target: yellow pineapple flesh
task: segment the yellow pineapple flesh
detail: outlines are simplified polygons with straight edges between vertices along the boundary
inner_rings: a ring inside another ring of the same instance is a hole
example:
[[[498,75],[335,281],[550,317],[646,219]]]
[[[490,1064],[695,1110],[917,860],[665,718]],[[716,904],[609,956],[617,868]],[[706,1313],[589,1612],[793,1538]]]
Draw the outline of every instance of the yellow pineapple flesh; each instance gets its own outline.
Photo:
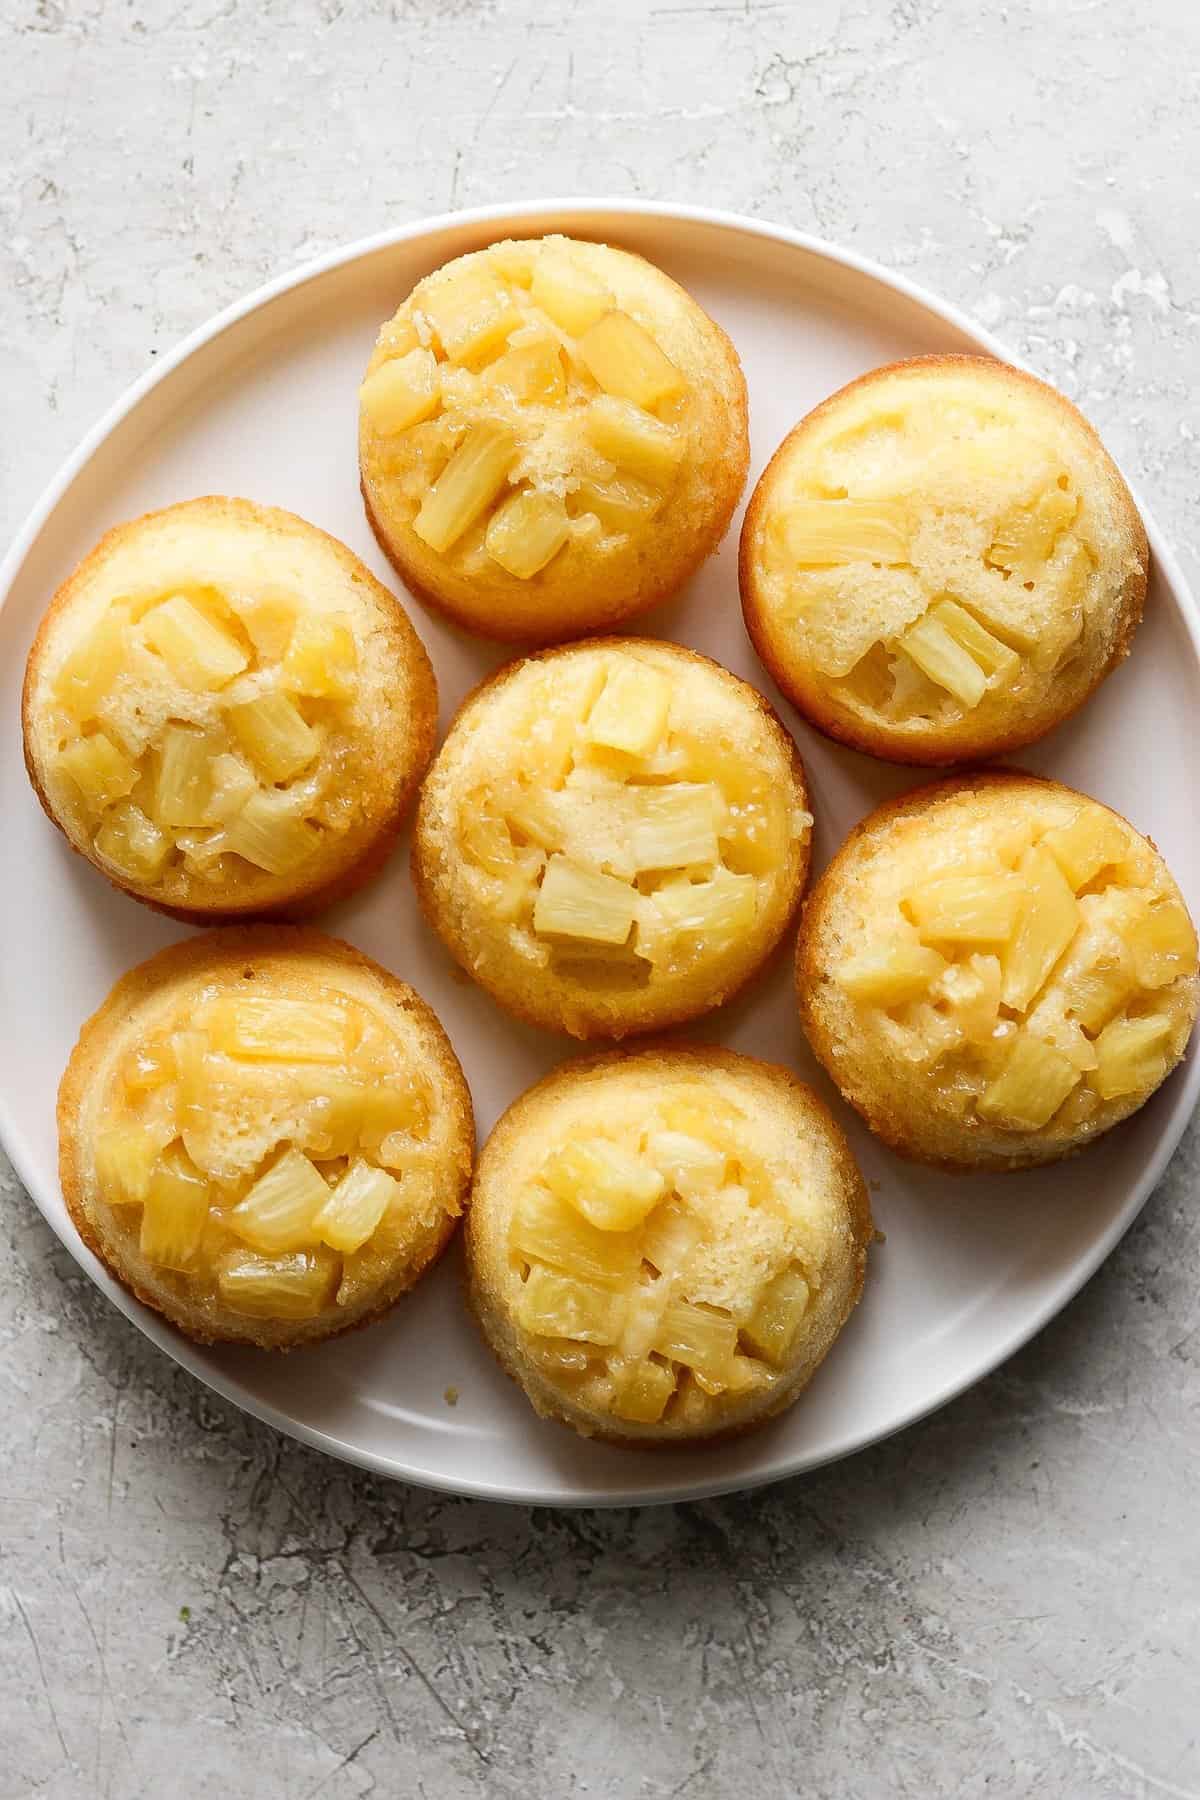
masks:
[[[1037,1130],[1046,1125],[1079,1082],[1080,1072],[1073,1062],[1056,1049],[1023,1031],[1018,1034],[1001,1072],[989,1085],[979,1100],[977,1109],[981,1117],[1000,1126],[1020,1130]]]
[[[542,1171],[542,1178],[556,1196],[572,1205],[588,1222],[604,1231],[630,1231],[641,1224],[666,1191],[664,1177],[648,1161],[614,1142],[599,1138],[578,1139],[555,1152]]]
[[[111,691],[127,663],[129,614],[127,608],[115,604],[104,612],[83,641],[66,658],[55,679],[55,695],[80,725],[95,717],[98,707]]]
[[[194,691],[215,691],[225,686],[235,676],[247,668],[249,659],[234,636],[223,629],[184,595],[175,595],[163,601],[145,616],[140,627],[143,641],[163,658],[182,685]]]
[[[582,940],[596,944],[623,945],[628,940],[634,921],[636,895],[630,884],[579,865],[560,853],[550,856],[534,906],[533,929],[541,936]]]
[[[124,1124],[110,1127],[98,1135],[95,1148],[95,1173],[101,1196],[109,1205],[143,1204],[148,1195],[151,1175],[158,1157],[158,1145],[153,1135],[139,1126]]]
[[[640,1262],[637,1234],[598,1229],[575,1208],[545,1188],[531,1187],[523,1194],[512,1220],[509,1237],[509,1250],[531,1261],[540,1261],[590,1284],[623,1289],[632,1279]]]
[[[668,1364],[647,1356],[620,1363],[614,1371],[614,1390],[611,1410],[615,1416],[630,1422],[652,1424],[660,1420],[675,1390],[676,1382],[674,1373]]]
[[[614,309],[596,321],[579,338],[577,348],[579,356],[593,378],[604,391],[652,411],[660,402],[684,391],[686,383],[681,372],[665,354],[652,336],[631,315]]]
[[[728,1158],[720,1147],[685,1132],[662,1130],[651,1134],[647,1142],[646,1155],[675,1192],[685,1198],[715,1194],[724,1182]]]
[[[396,435],[435,413],[441,403],[441,387],[436,358],[428,349],[414,348],[405,355],[382,363],[364,382],[360,390],[360,401],[365,416],[373,428],[383,435]]]
[[[1051,853],[1039,845],[1027,850],[1018,862],[1017,873],[1026,888],[1017,926],[1002,954],[1003,979],[1002,1002],[1020,1012],[1026,1011],[1073,938],[1080,921],[1079,907],[1073,892]]]
[[[719,859],[716,822],[720,800],[720,791],[710,784],[677,783],[666,787],[641,787],[629,791],[635,807],[630,842],[631,861],[635,871],[656,871],[715,865]]]
[[[874,944],[858,952],[839,966],[834,975],[838,983],[853,999],[885,1008],[903,1004],[924,995],[947,967],[945,960],[938,952],[923,944],[903,939]]]
[[[548,242],[540,246],[532,272],[530,294],[531,301],[565,332],[577,337],[608,312],[613,303],[612,294],[563,246]]]
[[[1166,1071],[1171,1051],[1172,1024],[1164,1014],[1139,1017],[1113,1019],[1099,1034],[1094,1043],[1097,1065],[1088,1078],[1090,1086],[1105,1100],[1120,1098],[1128,1094],[1148,1092],[1160,1082]]]
[[[621,1294],[535,1263],[520,1290],[515,1311],[516,1324],[532,1334],[603,1345],[613,1345],[619,1337],[625,1302]]]
[[[354,1046],[353,1023],[345,1008],[330,1002],[242,996],[217,998],[204,1009],[198,1020],[214,1049],[234,1057],[282,1062],[338,1063],[347,1057]]]
[[[169,1269],[186,1270],[193,1265],[199,1252],[209,1212],[210,1194],[208,1183],[180,1145],[172,1144],[163,1151],[150,1173],[142,1213],[139,1244],[142,1254],[150,1261]]]
[[[435,277],[420,286],[413,303],[429,320],[449,361],[460,365],[484,362],[498,351],[511,332],[521,324],[521,315],[505,285],[483,267],[469,265]]]
[[[905,509],[896,502],[847,498],[827,500],[793,500],[782,519],[787,552],[791,560],[799,566],[827,566],[866,562],[893,564],[909,560],[909,531]]]
[[[358,1157],[318,1209],[313,1220],[313,1229],[330,1248],[346,1253],[355,1252],[372,1237],[388,1209],[401,1194],[401,1184],[385,1171]]]
[[[1071,820],[1044,833],[1040,840],[1042,847],[1052,855],[1076,894],[1093,881],[1103,868],[1119,863],[1127,852],[1129,840],[1127,832],[1116,818],[1101,808],[1084,804]]]
[[[483,422],[472,427],[424,499],[412,525],[415,534],[437,552],[446,552],[490,506],[505,486],[517,449],[516,437],[504,426]]]
[[[671,699],[671,683],[655,669],[627,658],[609,669],[603,688],[591,709],[587,724],[587,735],[590,742],[636,757],[645,756],[658,745],[666,729]]]
[[[1031,506],[1014,509],[999,521],[985,560],[992,566],[1007,571],[1025,581],[1033,582],[1041,574],[1059,533],[1072,524],[1078,510],[1078,499],[1058,485],[1051,485],[1042,492]]]
[[[741,1335],[756,1353],[775,1366],[782,1366],[789,1354],[810,1302],[810,1287],[801,1270],[793,1265],[781,1269],[761,1290],[751,1317],[741,1328]]]
[[[331,1298],[338,1273],[338,1261],[327,1252],[308,1250],[273,1256],[237,1251],[227,1254],[218,1269],[217,1284],[220,1297],[230,1309],[245,1316],[282,1321],[298,1321],[314,1317]]]
[[[357,648],[353,634],[346,623],[324,614],[306,613],[298,619],[290,637],[282,664],[283,680],[292,691],[316,698],[344,701],[353,697],[357,687]]]
[[[320,749],[321,737],[305,720],[297,705],[285,692],[270,692],[229,708],[227,715],[236,736],[251,759],[271,783],[291,780],[314,759]]]
[[[664,489],[672,480],[686,449],[686,437],[681,431],[662,422],[630,402],[611,395],[601,395],[590,403],[584,416],[584,428],[591,443],[603,456],[641,480]]]
[[[665,1309],[654,1347],[660,1354],[703,1374],[713,1383],[727,1384],[737,1341],[737,1325],[731,1316],[679,1298],[670,1301]]]
[[[172,850],[171,840],[143,811],[131,802],[126,801],[109,808],[93,841],[94,847],[101,859],[127,878],[136,881],[153,881],[162,871]]]
[[[608,481],[583,478],[571,498],[575,510],[580,513],[592,513],[609,531],[626,532],[637,531],[652,519],[662,506],[664,497],[660,491],[629,474],[616,474]]]
[[[1167,899],[1147,908],[1130,930],[1129,941],[1137,982],[1143,989],[1156,990],[1179,978],[1195,974],[1197,966],[1197,934],[1187,911],[1178,900]]]
[[[70,742],[59,755],[58,767],[76,786],[91,812],[95,815],[130,793],[138,781],[138,768],[103,731]]]
[[[219,734],[191,725],[169,723],[164,729],[157,749],[153,809],[157,823],[170,829],[200,826],[207,821],[212,798],[211,765],[223,742]]]
[[[485,547],[492,560],[518,579],[528,580],[549,564],[564,546],[570,533],[570,523],[564,503],[558,496],[528,488],[516,493],[496,510],[489,521],[485,537]]]
[[[1011,872],[940,877],[915,889],[907,896],[906,907],[924,942],[971,945],[993,945],[1006,943],[1015,930],[1024,894],[1024,883]]]
[[[526,343],[513,344],[484,371],[483,381],[487,391],[501,391],[520,404],[557,406],[566,399],[567,387],[559,343],[547,335]]]
[[[228,849],[273,875],[292,871],[314,854],[320,843],[320,832],[306,819],[298,814],[293,800],[285,791],[261,790],[251,796],[227,828]]]
[[[284,1151],[254,1183],[244,1197],[226,1216],[232,1230],[256,1249],[272,1252],[297,1250],[315,1241],[314,1217],[330,1195],[326,1182],[307,1157],[293,1147]]]

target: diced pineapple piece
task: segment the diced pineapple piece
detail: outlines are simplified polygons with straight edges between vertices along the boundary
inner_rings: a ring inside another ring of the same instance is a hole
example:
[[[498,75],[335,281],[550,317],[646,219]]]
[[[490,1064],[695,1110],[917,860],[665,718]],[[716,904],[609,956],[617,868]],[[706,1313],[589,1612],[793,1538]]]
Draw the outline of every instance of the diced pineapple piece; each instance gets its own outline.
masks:
[[[753,927],[757,914],[757,879],[751,875],[735,875],[719,865],[711,878],[695,884],[684,880],[668,882],[655,891],[639,914],[637,949],[654,960],[666,947],[656,940],[656,926],[666,938],[686,937],[711,949],[727,944]]]
[[[729,1377],[737,1342],[737,1325],[730,1315],[696,1305],[684,1298],[675,1298],[667,1304],[654,1348],[662,1355],[703,1373],[710,1382],[725,1384]]]
[[[573,507],[577,513],[593,513],[607,530],[622,532],[636,531],[651,520],[660,509],[664,500],[662,492],[628,474],[617,474],[604,482],[584,479],[571,497]]]
[[[356,1251],[372,1236],[389,1207],[401,1194],[401,1186],[391,1175],[359,1158],[349,1168],[318,1210],[313,1221],[315,1232],[333,1249],[347,1253]]]
[[[565,245],[550,240],[541,245],[534,265],[530,293],[532,301],[569,335],[578,336],[607,312],[614,302],[609,291],[576,260]]]
[[[1016,871],[1025,886],[1025,895],[1017,926],[1002,955],[1003,976],[1002,999],[1005,1004],[1023,1013],[1044,985],[1053,968],[1074,937],[1079,924],[1079,908],[1073,892],[1052,855],[1039,845],[1023,853]]]
[[[522,321],[508,289],[486,268],[475,263],[432,278],[418,289],[413,301],[433,327],[448,359],[454,364],[483,363],[497,352],[507,337]]]
[[[635,890],[627,883],[584,867],[558,852],[549,858],[534,907],[533,926],[538,935],[581,939],[596,943],[619,945],[627,942],[634,919],[636,901]]]
[[[185,1270],[192,1265],[199,1250],[208,1216],[210,1195],[208,1183],[180,1145],[172,1144],[162,1153],[150,1174],[144,1202],[140,1233],[140,1251],[150,1261],[167,1268]]]
[[[936,985],[935,994],[949,1005],[953,1023],[970,1043],[985,1043],[992,1037],[998,1020],[1003,978],[1000,958],[975,952],[964,962],[947,964]]]
[[[353,633],[345,622],[329,615],[305,613],[296,622],[283,661],[282,670],[285,683],[291,690],[308,696],[344,701],[353,697],[357,687],[357,649]]]
[[[984,1119],[1001,1126],[1016,1129],[1039,1129],[1050,1120],[1080,1079],[1080,1074],[1073,1062],[1060,1052],[1023,1030],[1017,1035],[1001,1073],[993,1080],[978,1102],[977,1110]]]
[[[605,1345],[615,1344],[619,1336],[625,1307],[624,1296],[535,1263],[522,1287],[513,1313],[518,1326],[531,1334]]]
[[[1117,819],[1105,809],[1085,803],[1068,822],[1045,832],[1040,841],[1045,850],[1051,853],[1075,892],[1089,884],[1104,867],[1119,863],[1127,852],[1128,834]]]
[[[125,1086],[131,1095],[139,1097],[164,1086],[175,1078],[175,1063],[169,1044],[158,1039],[139,1045],[131,1060],[124,1067],[122,1071]]]
[[[151,881],[161,873],[172,847],[170,838],[138,807],[126,800],[108,810],[94,840],[94,848],[103,860],[124,875],[137,881]]]
[[[1004,681],[1012,680],[1020,665],[1020,658],[1013,649],[990,632],[969,612],[955,601],[944,599],[934,603],[927,616],[945,629],[982,669],[988,678],[997,677]]]
[[[830,500],[794,500],[781,521],[789,560],[800,566],[825,566],[867,562],[892,564],[906,562],[909,557],[909,528],[905,508],[896,502],[879,499],[838,499]]]
[[[237,1251],[225,1256],[218,1272],[217,1283],[221,1298],[230,1309],[245,1316],[284,1321],[301,1320],[315,1316],[330,1299],[338,1271],[337,1260],[324,1252],[310,1250],[272,1257]]]
[[[329,1189],[319,1172],[302,1152],[288,1147],[254,1183],[241,1201],[225,1216],[232,1230],[255,1248],[269,1252],[291,1251],[312,1243],[317,1235],[314,1224],[315,1215],[329,1197]]]
[[[485,388],[490,391],[503,391],[520,404],[559,405],[566,397],[566,381],[559,344],[550,335],[530,342],[512,345],[486,369],[483,379]]]
[[[692,1135],[719,1148],[732,1141],[737,1142],[745,1137],[746,1116],[741,1108],[709,1087],[693,1082],[682,1081],[672,1085],[660,1103],[659,1115],[667,1129]]]
[[[604,1231],[628,1231],[640,1225],[665,1192],[664,1177],[645,1159],[615,1143],[601,1138],[587,1138],[570,1142],[552,1155],[541,1174],[553,1193],[576,1208],[587,1221]]]
[[[485,537],[485,547],[492,560],[518,579],[529,579],[550,563],[569,537],[570,523],[563,501],[556,495],[528,489],[516,493],[499,507],[489,521]]]
[[[622,1288],[632,1280],[640,1259],[637,1235],[601,1230],[584,1219],[581,1213],[541,1187],[527,1189],[514,1214],[509,1233],[510,1250],[530,1260],[541,1261],[590,1283]]]
[[[590,403],[584,416],[585,430],[592,445],[605,457],[622,469],[651,484],[664,489],[673,478],[686,448],[685,435],[629,402],[610,395],[601,395]]]
[[[534,243],[523,240],[504,240],[490,246],[487,253],[488,259],[502,279],[515,285],[526,288],[530,287],[537,256],[537,247]]]
[[[653,1210],[644,1228],[641,1241],[641,1254],[665,1277],[672,1278],[682,1275],[690,1258],[703,1239],[704,1233],[700,1220],[679,1200],[671,1200]]]
[[[631,1422],[654,1423],[660,1419],[675,1389],[675,1375],[668,1365],[649,1357],[641,1357],[624,1363],[614,1370],[614,1390],[612,1408],[613,1415]]]
[[[628,1292],[620,1339],[617,1346],[618,1360],[642,1358],[649,1352],[658,1334],[666,1305],[673,1292],[673,1283],[669,1280],[654,1280],[638,1279]]]
[[[665,731],[671,702],[671,683],[657,670],[627,657],[609,668],[605,683],[588,716],[587,733],[588,741],[637,757],[645,755],[658,745]]]
[[[628,790],[636,808],[631,839],[632,860],[635,871],[657,871],[698,866],[711,866],[719,862],[716,819],[721,800],[720,792],[709,784],[677,783],[667,787],[640,787]]]
[[[411,1152],[412,1140],[427,1130],[429,1117],[428,1091],[422,1078],[405,1084],[393,1079],[364,1085],[335,1076],[322,1074],[320,1089],[309,1108],[310,1124],[305,1147],[322,1157],[353,1155],[361,1146],[379,1161],[388,1162],[385,1150],[394,1149],[399,1156],[401,1139]]]
[[[727,1161],[725,1153],[714,1145],[687,1133],[669,1130],[651,1133],[647,1142],[646,1154],[663,1175],[673,1190],[685,1199],[714,1194],[724,1183]]]
[[[129,794],[138,780],[138,768],[104,732],[97,732],[90,736],[74,740],[59,754],[58,767],[77,787],[92,813],[98,813]]]
[[[246,751],[271,782],[290,780],[315,758],[320,748],[321,737],[304,719],[295,702],[282,692],[270,692],[228,709],[228,717],[235,734]]]
[[[809,1285],[800,1268],[790,1265],[781,1270],[762,1289],[751,1317],[741,1328],[741,1334],[755,1352],[777,1367],[782,1366],[789,1354],[810,1300]]]
[[[108,1128],[98,1136],[95,1148],[95,1171],[101,1198],[110,1205],[141,1204],[147,1199],[152,1171],[158,1156],[158,1144],[149,1132],[137,1126],[123,1125]]]
[[[998,522],[994,539],[985,559],[991,566],[1009,571],[1024,581],[1036,580],[1053,549],[1056,537],[1074,521],[1078,508],[1078,498],[1057,485],[1051,485],[1042,491],[1032,506],[1015,509]]]
[[[389,357],[396,358],[404,355],[419,344],[420,338],[411,317],[405,315],[405,308],[381,327],[375,347]]]
[[[95,716],[98,707],[111,691],[127,661],[129,615],[126,608],[114,604],[103,613],[89,634],[66,658],[55,679],[55,695],[81,725]]]
[[[1197,934],[1188,913],[1181,903],[1172,898],[1151,905],[1131,929],[1129,940],[1138,985],[1147,989],[1161,988],[1177,978],[1195,973],[1197,965]]]
[[[1129,998],[1135,986],[1132,953],[1115,935],[1084,928],[1055,978],[1052,991],[1057,995],[1062,1006],[1088,1032],[1096,1033]]]
[[[546,851],[563,849],[565,841],[565,825],[558,793],[540,788],[519,789],[516,794],[504,804],[503,811],[509,826],[536,846]]]
[[[181,684],[194,691],[216,691],[248,667],[248,659],[235,638],[221,628],[185,596],[178,593],[155,607],[142,621],[141,630],[144,642],[164,658]]]
[[[205,1007],[198,1022],[207,1034],[213,1049],[238,1058],[284,1062],[336,1063],[348,1056],[354,1047],[354,1022],[344,1007],[329,1002],[243,996],[217,999]]]
[[[1023,881],[1011,872],[940,877],[912,891],[905,903],[923,941],[984,945],[1005,943],[1014,933],[1025,891]]]
[[[516,437],[507,428],[483,422],[474,426],[458,447],[440,476],[426,495],[412,525],[416,535],[437,552],[446,552],[494,501],[504,487],[517,449]]]
[[[987,688],[987,676],[976,660],[931,609],[913,624],[895,644],[894,648],[909,658],[924,675],[951,694],[965,707],[972,708],[978,704]]]
[[[1105,1100],[1148,1091],[1157,1086],[1165,1074],[1169,1058],[1172,1027],[1170,1019],[1162,1014],[1143,1017],[1114,1019],[1099,1033],[1094,1045],[1098,1065],[1088,1078],[1091,1086]]]
[[[239,755],[223,751],[212,757],[207,766],[208,798],[202,823],[216,825],[225,824],[240,812],[258,786],[256,778],[246,762]]]
[[[627,400],[644,409],[652,410],[663,400],[683,392],[687,384],[681,372],[662,350],[652,335],[626,312],[614,310],[605,314],[580,335],[577,347],[578,355],[599,386],[607,393]]]
[[[294,799],[286,791],[260,790],[251,797],[227,827],[227,848],[268,873],[279,874],[293,870],[314,853],[320,842],[321,833],[298,813]]]
[[[904,939],[872,945],[858,952],[839,967],[835,977],[839,985],[855,1000],[885,1008],[901,1004],[924,995],[947,967],[944,957],[926,945]]]
[[[169,829],[199,826],[206,822],[212,798],[211,761],[220,748],[221,738],[198,727],[172,723],[165,727],[158,749],[153,811],[158,822]]]
[[[284,656],[298,620],[298,605],[293,593],[273,590],[263,591],[259,588],[253,595],[236,597],[237,612],[258,656],[274,663]]]
[[[394,435],[432,415],[441,403],[441,386],[436,357],[429,349],[415,348],[400,357],[383,363],[370,374],[361,386],[359,396],[364,415],[374,429],[382,435]]]

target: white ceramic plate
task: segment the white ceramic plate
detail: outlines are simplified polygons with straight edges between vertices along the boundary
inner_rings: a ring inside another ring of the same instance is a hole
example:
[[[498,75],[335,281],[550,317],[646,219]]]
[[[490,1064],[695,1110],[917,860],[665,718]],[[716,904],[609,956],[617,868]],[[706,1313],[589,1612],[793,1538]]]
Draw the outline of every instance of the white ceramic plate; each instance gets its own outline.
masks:
[[[65,1212],[56,1177],[55,1089],[79,1026],[121,973],[181,931],[115,892],[66,848],[42,815],[24,777],[18,723],[19,687],[27,648],[48,596],[106,528],[149,508],[216,491],[291,508],[344,540],[395,587],[363,516],[356,475],[356,389],[378,326],[418,278],[448,258],[502,236],[565,231],[643,251],[685,284],[728,330],[744,361],[751,397],[752,481],[786,431],[815,402],[868,367],[913,353],[1001,348],[961,316],[896,277],[791,231],[701,210],[622,202],[556,202],[437,218],[343,250],[253,295],[202,329],[133,388],[80,447],[38,506],[0,574],[0,798],[6,879],[0,886],[0,1018],[4,1019],[0,1136],[46,1218],[93,1280],[161,1348],[229,1399],[309,1444],[386,1474],[455,1492],[539,1503],[622,1503],[694,1497],[766,1482],[850,1453],[926,1413],[996,1366],[1073,1296],[1136,1216],[1182,1133],[1200,1084],[1194,1056],[1135,1119],[1080,1160],[1034,1174],[954,1180],[897,1163],[834,1101],[869,1180],[886,1243],[874,1252],[865,1299],[811,1388],[783,1419],[735,1445],[656,1454],[601,1448],[536,1418],[482,1347],[460,1303],[455,1253],[385,1323],[318,1349],[285,1357],[192,1346],[128,1296],[81,1245]],[[1156,571],[1134,655],[1081,714],[1023,760],[1119,808],[1162,847],[1194,911],[1200,904],[1200,853],[1186,783],[1146,779],[1154,744],[1168,745],[1176,771],[1200,752],[1200,663],[1196,615],[1169,554],[1148,521]],[[403,847],[369,890],[321,920],[412,982],[443,1019],[467,1071],[483,1132],[514,1096],[573,1050],[569,1043],[514,1026],[457,974],[416,913]],[[722,550],[680,599],[652,614],[642,629],[699,647],[773,695],[743,633],[734,572],[739,516]],[[836,749],[806,729],[785,704],[815,791],[818,867],[867,809],[922,778]],[[786,955],[743,999],[689,1033],[792,1064],[828,1093],[798,1030]],[[456,635],[413,602],[409,608],[437,666],[444,716],[502,655]]]

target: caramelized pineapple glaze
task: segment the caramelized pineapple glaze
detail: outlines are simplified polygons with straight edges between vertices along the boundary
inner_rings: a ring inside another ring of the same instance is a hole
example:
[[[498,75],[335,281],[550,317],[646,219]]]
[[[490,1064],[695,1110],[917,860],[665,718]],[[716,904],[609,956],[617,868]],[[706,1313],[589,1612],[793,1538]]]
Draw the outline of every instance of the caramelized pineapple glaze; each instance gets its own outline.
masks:
[[[723,332],[677,284],[640,257],[602,245],[554,237],[535,241],[506,241],[458,258],[420,282],[381,332],[361,390],[360,467],[365,503],[381,544],[407,582],[470,630],[513,641],[562,638],[618,624],[675,590],[720,542],[742,490],[748,464],[746,391],[737,355]]]
[[[842,389],[800,422],[767,466],[747,511],[741,545],[741,588],[747,627],[762,659],[784,691],[817,728],[856,748],[899,762],[938,764],[984,756],[1032,742],[1077,708],[1127,653],[1142,611],[1147,575],[1146,536],[1128,490],[1091,428],[1065,398],[1034,378],[986,358],[925,357],[879,369]]]
[[[389,846],[433,749],[437,689],[427,657],[399,604],[344,546],[291,514],[238,500],[207,498],[171,507],[111,531],[55,596],[30,653],[23,704],[26,761],[41,803],[69,841],[117,885],[136,897],[186,916],[240,915],[318,903],[369,873]]]
[[[618,1036],[688,1019],[718,1004],[753,974],[783,934],[800,898],[807,870],[811,830],[802,767],[791,740],[763,698],[720,666],[669,642],[612,638],[544,653],[507,666],[469,698],[456,717],[421,792],[413,859],[418,894],[431,921],[462,966],[505,1007],[533,1023],[582,1037]]]
[[[267,926],[213,932],[174,946],[127,974],[82,1031],[60,1089],[60,1166],[63,1193],[79,1233],[117,1278],[193,1337],[285,1348],[332,1335],[384,1312],[441,1252],[453,1231],[471,1171],[474,1143],[470,1097],[450,1044],[432,1012],[409,988],[350,947],[311,931]]]
[[[498,1122],[480,1156],[466,1231],[470,1301],[492,1349],[538,1410],[590,1435],[642,1444],[683,1440],[742,1430],[790,1405],[825,1356],[861,1293],[872,1225],[865,1187],[841,1133],[817,1098],[785,1070],[717,1048],[604,1055],[562,1067],[520,1098]]]
[[[1197,937],[1179,890],[1153,845],[1107,807],[1055,782],[1000,772],[946,781],[904,796],[869,815],[838,853],[811,896],[801,930],[797,962],[801,1015],[812,1046],[846,1097],[881,1137],[904,1155],[952,1167],[1014,1168],[1050,1161],[1085,1144],[1139,1108],[1183,1056],[1197,1011]]]

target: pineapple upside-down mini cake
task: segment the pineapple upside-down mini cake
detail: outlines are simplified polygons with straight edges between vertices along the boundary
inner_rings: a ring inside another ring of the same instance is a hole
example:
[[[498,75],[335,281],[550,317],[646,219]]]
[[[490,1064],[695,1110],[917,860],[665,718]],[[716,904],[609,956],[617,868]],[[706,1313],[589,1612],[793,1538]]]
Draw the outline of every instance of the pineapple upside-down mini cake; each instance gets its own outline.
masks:
[[[491,1349],[539,1413],[601,1439],[637,1446],[673,1444],[743,1432],[795,1401],[833,1344],[861,1294],[872,1227],[867,1191],[842,1134],[820,1101],[787,1070],[717,1048],[690,1048],[603,1055],[562,1066],[518,1100],[498,1122],[481,1153],[466,1229],[469,1301]]]
[[[878,809],[857,827],[816,885],[805,911],[796,958],[801,1017],[813,1049],[843,1093],[880,1137],[906,1157],[952,1168],[1014,1168],[1052,1161],[1087,1144],[1141,1107],[1182,1057],[1195,1020],[1198,1000],[1196,933],[1177,885],[1155,847],[1120,816],[1098,802],[1053,781],[1000,771],[957,778],[912,792]]]
[[[472,1108],[461,1069],[437,1018],[410,988],[348,945],[304,928],[264,925],[211,932],[170,947],[125,975],[83,1029],[61,1084],[58,1110],[62,1190],[82,1238],[118,1279],[193,1338],[288,1348],[331,1336],[385,1312],[444,1250],[461,1210],[475,1152]]]
[[[760,656],[784,692],[817,728],[855,748],[894,761],[936,765],[975,759],[1031,743],[1077,709],[1127,654],[1142,612],[1148,567],[1147,537],[1128,489],[1094,431],[1067,399],[1026,373],[984,357],[929,356],[873,370],[808,413],[783,443],[756,486],[742,531],[740,573],[745,622]]]
[[[581,1037],[618,1037],[687,1020],[721,1003],[755,973],[781,938],[799,902],[807,871],[811,830],[803,771],[792,741],[762,697],[722,667],[676,644],[640,639],[606,639],[545,652],[504,667],[468,699],[455,718],[421,792],[413,852],[414,877],[424,910],[456,959],[503,1007],[531,1023]]]
[[[22,710],[26,764],[42,806],[70,843],[119,888],[151,905],[197,921],[308,910],[359,885],[386,856],[433,750],[437,689],[428,659],[401,606],[346,547],[295,515],[242,500],[208,497],[173,506],[111,530],[52,599],[29,655]]]
[[[360,475],[367,512],[380,543],[408,585],[467,629],[500,640],[545,642],[614,627],[674,592],[718,545],[742,492],[748,465],[746,389],[738,358],[725,333],[679,285],[643,258],[605,245],[557,237],[505,242],[457,258],[421,281],[380,331],[360,395]]]

